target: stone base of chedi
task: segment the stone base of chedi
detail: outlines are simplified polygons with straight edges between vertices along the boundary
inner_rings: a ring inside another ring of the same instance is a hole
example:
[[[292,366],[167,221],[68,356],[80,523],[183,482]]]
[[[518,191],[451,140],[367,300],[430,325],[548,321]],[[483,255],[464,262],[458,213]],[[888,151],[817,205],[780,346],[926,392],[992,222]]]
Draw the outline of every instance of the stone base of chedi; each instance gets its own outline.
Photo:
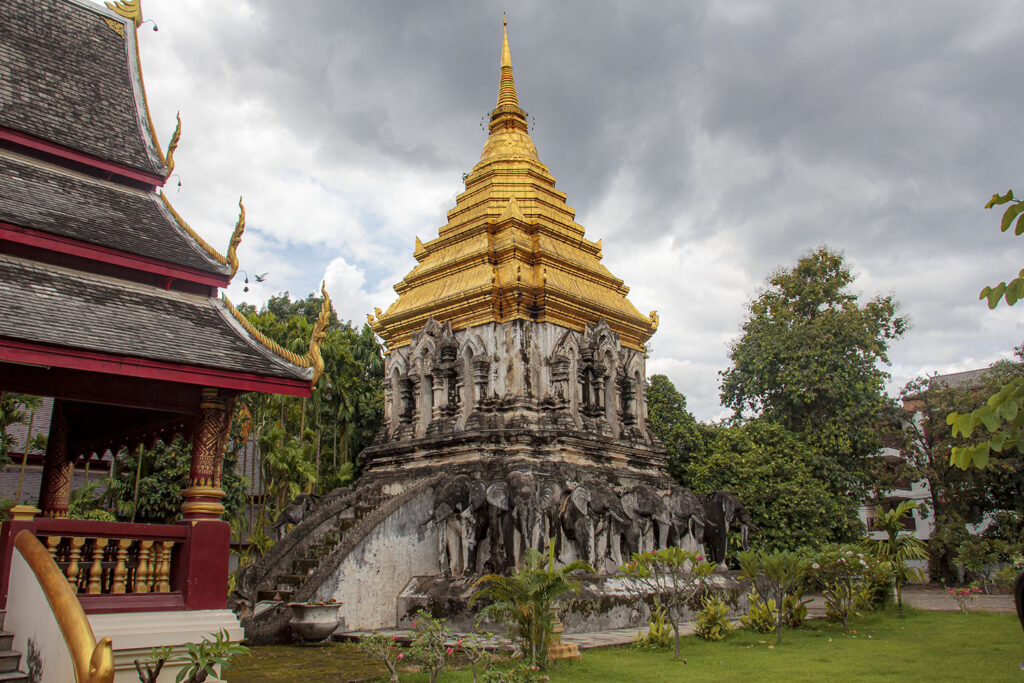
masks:
[[[583,559],[594,566],[599,575],[588,579],[586,595],[608,613],[600,622],[568,616],[566,631],[636,625],[644,618],[611,577],[630,554],[675,545],[691,548],[706,547],[713,559],[723,556],[729,524],[750,522],[744,510],[730,494],[719,494],[708,501],[675,484],[664,472],[665,451],[647,428],[643,354],[622,347],[604,322],[579,332],[520,321],[452,333],[450,326],[429,321],[408,346],[389,354],[386,424],[374,445],[363,453],[368,470],[353,488],[336,490],[291,518],[302,520],[258,563],[242,572],[234,597],[249,638],[259,641],[287,637],[288,601],[340,601],[341,631],[396,627],[415,606],[428,605],[465,618],[466,587],[480,574],[512,572],[527,546],[546,550],[552,542],[559,562]]]

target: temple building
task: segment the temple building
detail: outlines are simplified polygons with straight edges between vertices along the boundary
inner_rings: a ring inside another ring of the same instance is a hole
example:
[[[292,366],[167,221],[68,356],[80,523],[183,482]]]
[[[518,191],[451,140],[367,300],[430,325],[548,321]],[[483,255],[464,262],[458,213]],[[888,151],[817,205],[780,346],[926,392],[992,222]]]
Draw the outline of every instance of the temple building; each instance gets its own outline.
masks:
[[[465,185],[437,238],[422,244],[417,237],[414,255],[419,264],[394,288],[400,298],[369,321],[387,345],[385,429],[379,442],[363,454],[369,468],[376,473],[426,465],[487,460],[499,449],[503,460],[544,461],[557,451],[557,460],[602,466],[619,466],[650,475],[664,467],[664,453],[652,438],[646,422],[645,344],[657,328],[657,314],[642,315],[627,299],[628,288],[601,263],[601,243],[588,240],[529,136],[527,115],[518,102],[506,29],[501,55],[497,105],[490,113],[489,133],[479,161],[464,178]],[[471,434],[497,432],[505,438],[485,445]],[[552,436],[539,446],[536,437]],[[533,439],[517,438],[528,432]]]
[[[45,596],[50,605],[80,604],[96,632],[114,637],[113,660],[119,680],[136,679],[132,658],[148,655],[151,646],[195,642],[222,628],[240,637],[237,620],[226,608],[229,530],[222,518],[221,466],[236,396],[249,391],[308,396],[323,367],[318,348],[330,312],[327,298],[307,354],[289,353],[258,333],[218,291],[228,286],[239,267],[236,253],[245,225],[243,206],[224,255],[203,240],[177,212],[161,189],[174,169],[173,156],[181,134],[180,121],[166,148],[160,146],[146,105],[136,31],[143,21],[139,0],[109,2],[106,7],[76,0],[4,0],[0,5],[0,390],[53,398],[38,507],[17,506],[0,534],[0,601],[17,650],[40,649],[45,680],[72,680],[61,641],[43,640],[45,615],[52,614],[37,587],[55,587],[36,571],[55,571],[78,600]],[[192,440],[191,466],[179,525],[149,525],[67,520],[74,462],[179,436]],[[45,545],[41,563],[31,561],[33,543]],[[57,620],[72,618],[55,608]]]
[[[614,577],[630,554],[675,545],[695,549],[704,544],[723,555],[730,522],[745,529],[750,518],[730,493],[704,501],[673,481],[666,471],[666,451],[648,427],[645,345],[659,324],[655,311],[643,316],[627,299],[628,288],[601,264],[602,243],[588,240],[533,143],[516,91],[506,26],[501,49],[498,96],[479,161],[465,177],[465,187],[435,239],[415,242],[416,267],[395,287],[399,299],[368,321],[386,343],[385,419],[377,438],[361,455],[365,472],[353,487],[333,491],[309,509],[293,509],[295,525],[262,559],[241,571],[232,598],[249,638],[258,642],[286,637],[291,601],[339,601],[342,631],[405,626],[420,606],[445,615],[454,627],[473,627],[466,600],[480,574],[512,572],[530,550],[553,551],[560,562],[583,559],[596,569],[584,592],[593,605],[567,619],[566,630],[594,630],[635,625],[640,616]],[[706,526],[722,531],[721,539],[709,541]]]

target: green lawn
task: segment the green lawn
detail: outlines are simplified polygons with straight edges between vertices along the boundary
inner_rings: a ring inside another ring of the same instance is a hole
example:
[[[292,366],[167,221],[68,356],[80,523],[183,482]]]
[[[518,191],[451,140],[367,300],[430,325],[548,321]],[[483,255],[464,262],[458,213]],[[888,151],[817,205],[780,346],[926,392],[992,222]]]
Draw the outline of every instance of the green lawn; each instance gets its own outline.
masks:
[[[682,650],[686,663],[674,661],[671,652],[640,652],[625,648],[608,648],[584,651],[582,661],[557,665],[549,671],[552,681],[738,681],[761,680],[810,681],[857,679],[867,681],[920,680],[1023,681],[1024,675],[1018,664],[1024,660],[1024,635],[1015,615],[908,612],[902,620],[890,612],[853,620],[850,633],[844,636],[840,627],[818,620],[796,631],[784,631],[782,646],[775,647],[774,636],[737,632],[719,643],[707,643],[694,638],[683,639]],[[345,644],[321,648],[277,647],[253,648],[253,655],[238,659],[226,678],[232,682],[268,683],[297,680],[342,681],[372,676],[376,669]],[[446,671],[441,678],[447,681],[472,681],[469,671]],[[401,677],[403,681],[417,682],[429,680],[425,675],[409,673]]]

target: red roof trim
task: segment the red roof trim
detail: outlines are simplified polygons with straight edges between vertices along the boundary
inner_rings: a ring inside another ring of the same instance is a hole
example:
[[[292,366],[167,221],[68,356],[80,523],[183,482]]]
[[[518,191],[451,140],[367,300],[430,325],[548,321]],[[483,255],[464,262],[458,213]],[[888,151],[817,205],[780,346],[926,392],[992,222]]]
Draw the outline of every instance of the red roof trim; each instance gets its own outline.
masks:
[[[143,171],[121,164],[109,161],[50,142],[24,133],[0,126],[0,140],[11,142],[74,162],[83,164],[102,171],[119,175],[137,181],[145,183],[155,188],[164,186],[166,180],[163,176]]]
[[[47,367],[59,367],[101,373],[136,377],[211,387],[306,397],[311,395],[311,384],[305,380],[268,377],[252,374],[198,366],[182,365],[159,361],[42,344],[29,343],[8,339],[0,339],[0,361]]]
[[[183,266],[172,265],[146,257],[128,253],[31,228],[11,224],[0,221],[0,239],[86,259],[181,280],[185,280],[214,287],[227,287],[230,282],[228,275],[216,276]]]

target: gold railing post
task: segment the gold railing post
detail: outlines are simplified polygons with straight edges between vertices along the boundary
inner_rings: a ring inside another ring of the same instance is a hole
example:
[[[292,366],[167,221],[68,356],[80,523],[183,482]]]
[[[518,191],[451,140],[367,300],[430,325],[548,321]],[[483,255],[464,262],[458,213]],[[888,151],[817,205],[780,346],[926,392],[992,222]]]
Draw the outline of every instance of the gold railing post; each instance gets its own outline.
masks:
[[[102,562],[108,539],[104,538],[96,538],[93,545],[93,559],[89,572],[89,579],[87,589],[87,593],[92,594],[97,594],[102,593],[102,573],[103,575]]]
[[[128,548],[132,542],[131,539],[119,539],[117,543],[116,558],[116,563],[113,572],[113,578],[111,592],[115,594],[122,594],[126,593],[127,564],[126,564]]]
[[[149,580],[150,572],[149,563],[150,549],[153,545],[153,541],[139,540],[139,558],[135,573],[134,590],[135,593],[144,593],[149,592]]]
[[[78,593],[79,571],[79,561],[81,553],[81,549],[84,544],[85,539],[81,537],[72,537],[70,540],[70,546],[69,561],[65,572],[69,584],[74,592]]]

